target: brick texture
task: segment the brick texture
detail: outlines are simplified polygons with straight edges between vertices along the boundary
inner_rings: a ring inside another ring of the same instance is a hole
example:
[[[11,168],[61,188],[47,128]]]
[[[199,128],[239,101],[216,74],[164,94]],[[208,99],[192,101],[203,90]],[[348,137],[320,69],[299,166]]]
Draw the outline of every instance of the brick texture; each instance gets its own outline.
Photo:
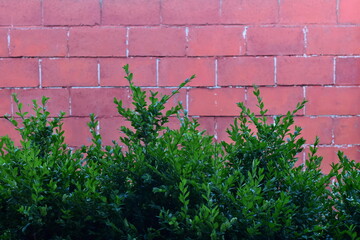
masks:
[[[337,161],[336,150],[343,150],[353,158],[360,159],[360,147],[358,130],[360,111],[360,44],[360,2],[356,0],[154,0],[0,0],[0,114],[13,113],[14,103],[11,99],[11,93],[18,93],[21,100],[28,104],[44,95],[51,97],[49,109],[54,117],[60,110],[66,111],[66,141],[73,147],[91,143],[87,124],[89,113],[94,113],[99,117],[100,129],[105,144],[111,144],[111,139],[118,139],[120,133],[115,129],[122,124],[127,124],[118,114],[113,100],[114,96],[124,100],[124,105],[133,108],[123,66],[129,63],[134,83],[148,91],[159,91],[159,95],[170,94],[187,78],[195,73],[197,77],[168,102],[166,110],[180,102],[188,113],[199,120],[201,129],[215,135],[217,141],[230,141],[225,130],[240,111],[235,103],[242,102],[259,114],[256,99],[252,93],[254,84],[259,86],[271,122],[275,114],[285,114],[305,98],[309,101],[295,118],[295,123],[303,127],[303,136],[311,143],[316,135],[320,137],[320,154],[327,154],[323,166],[324,172],[329,171],[329,163]],[[10,129],[0,116],[0,135],[9,134],[18,142],[19,138],[14,129]],[[180,123],[173,116],[167,126],[178,128]],[[302,163],[305,154],[301,153],[299,157]]]

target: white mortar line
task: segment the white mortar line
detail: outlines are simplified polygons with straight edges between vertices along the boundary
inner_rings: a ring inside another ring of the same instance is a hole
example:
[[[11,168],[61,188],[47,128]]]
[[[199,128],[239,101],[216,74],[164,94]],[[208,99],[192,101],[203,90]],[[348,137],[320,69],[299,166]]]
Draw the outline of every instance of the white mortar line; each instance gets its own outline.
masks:
[[[218,87],[218,60],[216,57],[215,62],[215,87]]]
[[[42,66],[41,62],[42,64],[42,59],[40,59],[38,60],[39,70],[38,68],[39,72],[39,88],[42,88]]]
[[[126,27],[126,57],[129,57],[129,37],[130,27]]]

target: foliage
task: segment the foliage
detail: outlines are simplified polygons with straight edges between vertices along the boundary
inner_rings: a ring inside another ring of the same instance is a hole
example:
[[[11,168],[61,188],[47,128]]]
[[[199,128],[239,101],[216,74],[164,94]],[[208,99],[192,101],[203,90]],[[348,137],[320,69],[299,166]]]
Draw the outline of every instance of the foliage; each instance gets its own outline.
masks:
[[[283,116],[278,116],[270,123],[259,91],[256,87],[254,93],[258,100],[259,116],[252,112],[242,103],[238,103],[241,112],[227,131],[232,142],[217,143],[213,137],[198,129],[200,123],[188,116],[180,103],[173,108],[166,108],[164,104],[194,77],[188,79],[169,95],[159,96],[157,92],[150,92],[150,96],[133,83],[133,75],[125,65],[125,71],[132,95],[132,108],[125,108],[120,100],[114,99],[119,114],[131,123],[131,127],[120,126],[124,136],[110,146],[103,146],[101,135],[97,133],[98,121],[94,115],[90,115],[89,129],[92,135],[92,145],[70,150],[65,141],[61,123],[66,113],[60,113],[58,117],[52,118],[46,108],[48,98],[43,98],[40,105],[34,100],[33,105],[34,115],[22,111],[23,106],[14,95],[18,110],[15,117],[5,116],[19,132],[22,138],[18,147],[7,135],[0,138],[0,239],[356,239],[360,237],[359,221],[360,209],[360,164],[350,160],[339,151],[339,163],[333,165],[331,173],[324,175],[320,169],[322,157],[316,155],[318,138],[310,149],[306,162],[302,165],[297,164],[297,157],[306,141],[301,137],[301,128],[296,126],[292,129],[295,114],[305,106],[305,101],[298,104],[295,109]],[[179,129],[171,129],[166,125],[174,114],[179,122]]]

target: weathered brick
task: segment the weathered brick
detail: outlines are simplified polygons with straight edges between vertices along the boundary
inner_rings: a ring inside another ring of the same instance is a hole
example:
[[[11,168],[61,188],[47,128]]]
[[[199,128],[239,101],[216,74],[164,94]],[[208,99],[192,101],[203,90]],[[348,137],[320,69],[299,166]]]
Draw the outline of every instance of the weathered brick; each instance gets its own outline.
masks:
[[[102,9],[102,24],[109,25],[154,25],[160,23],[160,0],[130,0],[103,0]]]
[[[332,143],[332,139],[333,119],[330,117],[295,117],[294,120],[295,122],[293,126],[299,126],[302,128],[301,135],[299,135],[305,139],[307,144],[313,144],[315,140],[315,137],[318,136],[319,138],[319,143],[322,144],[330,144]]]
[[[267,24],[276,23],[278,19],[278,4],[277,0],[241,0],[243,1],[235,0],[226,0],[222,1],[221,10],[221,22],[228,24]]]
[[[87,124],[90,120],[89,118],[82,118],[73,117],[69,118],[65,118],[63,121],[63,126],[65,141],[70,147],[79,147],[83,145],[89,146],[92,142],[92,137],[88,127]]]
[[[39,69],[38,60],[36,59],[6,58],[8,59],[0,59],[0,70],[1,74],[0,85],[2,87],[35,87],[39,86]]]
[[[1,0],[0,5],[0,25],[41,25],[41,0]]]
[[[124,78],[125,74],[123,67],[124,65],[129,64],[129,69],[134,75],[133,82],[138,86],[156,86],[156,58],[104,58],[99,59],[100,67],[100,86],[129,86],[128,81]]]
[[[311,0],[303,0],[299,1],[287,0],[281,0],[280,3],[280,23],[297,25],[300,24],[315,24],[336,23],[336,0],[319,0],[315,1]]]
[[[335,144],[360,144],[360,117],[348,117],[346,118],[335,118],[334,123],[334,140]]]
[[[161,3],[162,23],[167,24],[178,24],[182,25],[187,24],[213,24],[219,22],[219,0],[180,0],[182,1],[174,0],[162,0]]]
[[[99,56],[126,56],[126,29],[121,27],[117,28],[103,27],[80,27],[78,28],[70,28],[69,45],[69,56],[92,56],[94,57]]]
[[[274,85],[274,58],[254,57],[239,57],[237,58],[220,58],[218,61],[218,85],[222,86],[241,85],[239,86],[248,85]]]
[[[243,55],[245,52],[245,42],[243,37],[244,27],[232,26],[204,26],[202,27],[193,27],[189,28],[189,40],[187,52],[188,56],[232,56]]]
[[[360,85],[360,58],[337,58],[336,61],[336,84],[339,85]]]
[[[247,42],[247,55],[284,55],[303,54],[305,50],[304,43],[304,37],[303,33],[302,28],[296,27],[249,27],[246,34]]]
[[[150,28],[144,27],[130,28],[129,39],[129,55],[132,56],[185,56],[185,28],[154,27]]]
[[[48,28],[44,29],[12,29],[10,32],[11,41],[10,42],[10,55],[13,56],[65,56],[67,53],[67,31],[64,29],[51,29]]]
[[[259,87],[260,95],[262,98],[266,109],[268,109],[267,115],[275,115],[286,114],[287,111],[291,111],[295,109],[296,105],[304,99],[303,92],[303,87]],[[247,106],[253,111],[258,114],[260,109],[255,105],[258,105],[257,99],[253,93],[253,88],[249,88],[247,94]],[[303,110],[300,110],[296,115],[303,115]]]
[[[189,86],[215,86],[215,60],[210,58],[161,58],[159,64],[159,86],[177,86],[181,84],[185,79],[190,78],[194,74],[196,74],[196,78],[186,85]]]
[[[312,26],[308,27],[307,40],[307,48],[306,52],[309,54],[330,54],[337,55],[341,54],[348,55],[353,55],[360,54],[360,48],[358,42],[360,38],[360,27],[356,26],[339,26],[321,26],[323,27],[316,26]]]
[[[47,105],[47,110],[50,112],[51,116],[57,116],[61,111],[65,112],[68,117],[69,113],[69,93],[67,89],[16,89],[15,91],[21,103],[23,103],[24,107],[23,111],[27,111],[33,114],[32,105],[33,105],[32,100],[36,100],[39,105],[41,105],[41,100],[43,96],[50,98]],[[16,112],[16,107],[15,105],[13,111]]]
[[[60,0],[43,0],[43,16],[45,25],[94,25],[100,23],[100,5],[98,0]]]
[[[7,39],[8,29],[4,28],[0,28],[0,57],[7,57],[9,55],[8,50],[8,46]]]
[[[0,92],[0,103],[1,101],[0,108],[0,115],[3,116],[6,114],[12,114],[11,101],[11,91],[8,89],[1,89]],[[1,134],[0,134],[1,137],[3,135]]]
[[[280,85],[302,85],[333,84],[333,57],[277,57],[277,83]]]
[[[88,116],[91,112],[100,117],[118,116],[116,105],[114,103],[114,99],[115,97],[120,100],[123,100],[124,106],[129,106],[129,93],[128,89],[122,88],[74,88],[70,90],[71,100],[71,104],[72,116]]]
[[[235,116],[239,114],[239,109],[236,104],[238,102],[243,102],[245,99],[245,89],[241,88],[222,88],[212,89],[197,88],[189,90],[189,114],[197,116]]]
[[[96,59],[91,59],[87,58],[83,59],[79,58],[63,58],[61,59],[43,59],[41,64],[42,68],[42,86],[45,87],[84,86],[97,86],[98,84],[97,62]]]
[[[344,23],[359,24],[360,22],[360,1],[356,0],[340,0],[339,3],[339,23]]]
[[[360,88],[356,87],[322,87],[307,87],[306,93],[306,97],[309,101],[306,106],[306,114],[309,115],[356,115],[360,114],[360,105],[358,104],[360,101]]]

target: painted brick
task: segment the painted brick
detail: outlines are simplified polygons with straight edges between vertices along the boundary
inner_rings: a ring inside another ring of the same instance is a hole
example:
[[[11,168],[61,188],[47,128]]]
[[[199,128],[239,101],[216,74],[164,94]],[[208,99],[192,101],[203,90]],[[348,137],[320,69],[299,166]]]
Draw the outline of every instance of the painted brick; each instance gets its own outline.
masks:
[[[122,117],[113,117],[109,118],[101,118],[99,119],[100,133],[102,137],[103,143],[105,145],[112,145],[113,140],[120,144],[120,142],[119,138],[125,136],[125,134],[121,132],[120,127],[123,126],[127,127],[131,129],[131,123],[127,121]]]
[[[10,40],[10,55],[13,56],[65,56],[67,53],[67,31],[64,29],[14,29],[10,31],[11,42]]]
[[[0,57],[7,57],[8,55],[8,51],[7,36],[8,30],[4,28],[5,29],[1,29],[0,27]]]
[[[156,58],[99,58],[100,66],[100,86],[129,86],[128,81],[124,78],[125,74],[123,67],[124,65],[129,64],[129,69],[134,75],[133,82],[138,86],[156,86]]]
[[[178,24],[182,25],[187,24],[213,24],[219,22],[219,0],[180,0],[182,1],[174,0],[162,0],[161,5],[162,23],[167,24]]]
[[[16,89],[15,92],[18,96],[19,100],[23,103],[23,111],[27,111],[33,114],[32,105],[33,105],[32,100],[36,100],[39,105],[41,105],[41,100],[43,96],[50,98],[47,105],[47,110],[52,114],[49,116],[57,116],[61,111],[65,112],[68,117],[69,113],[69,91],[66,89]],[[17,110],[15,104],[13,109],[14,113]]]
[[[333,83],[333,57],[277,57],[277,83],[280,85],[302,85],[331,84]]]
[[[78,1],[70,0],[43,0],[43,16],[45,25],[92,25],[100,23],[100,5],[98,0],[76,0]]]
[[[342,54],[353,55],[360,54],[360,48],[358,42],[360,38],[360,27],[356,26],[342,27],[336,27],[326,26],[320,27],[315,26],[308,27],[307,40],[307,54]]]
[[[360,1],[356,0],[340,0],[339,3],[339,23],[346,23],[359,24],[360,22]]]
[[[336,23],[336,0],[319,0],[315,1],[311,0],[303,0],[299,1],[287,0],[280,0],[280,23],[291,24],[297,25],[300,24],[309,24],[316,23],[314,24]]]
[[[336,84],[341,85],[360,85],[360,58],[337,58],[336,61]]]
[[[221,12],[221,22],[228,24],[265,24],[276,23],[278,18],[278,0],[241,0],[243,1],[235,0],[226,0],[222,1]]]
[[[185,28],[178,28],[156,27],[151,28],[139,27],[135,28],[130,28],[129,39],[129,52],[130,56],[185,56]]]
[[[244,27],[232,26],[205,26],[203,27],[193,27],[189,28],[189,40],[187,52],[188,56],[230,56],[243,55],[245,52],[245,42],[243,38]]]
[[[246,85],[274,85],[274,58],[252,57],[240,57],[238,58],[222,58],[218,60],[218,85],[222,86],[239,85],[241,86]]]
[[[103,0],[102,9],[102,24],[109,25],[154,25],[160,23],[160,0],[130,0]]]
[[[97,62],[96,59],[87,58],[83,59],[79,58],[64,58],[60,59],[43,59],[41,64],[42,68],[42,87],[48,87],[81,86],[97,86],[98,84]]]
[[[215,86],[215,60],[210,58],[164,58],[160,59],[159,68],[159,86],[177,86],[181,84],[184,80],[196,74],[196,78],[186,85],[189,86]]]
[[[296,126],[300,126],[302,128],[301,135],[299,135],[305,139],[307,144],[313,144],[315,140],[315,137],[318,136],[319,138],[320,144],[331,144],[332,142],[333,119],[329,117],[296,117],[294,118],[295,124]]]
[[[280,115],[286,114],[287,111],[291,111],[295,109],[296,105],[304,99],[303,92],[303,87],[259,87],[260,95],[262,98],[266,109],[270,110],[266,113],[269,115]],[[251,110],[257,114],[259,113],[259,108],[255,105],[258,105],[257,100],[253,92],[253,88],[249,88],[247,94],[247,105]],[[303,110],[300,110],[296,115],[303,115]]]
[[[196,89],[189,89],[189,114],[197,116],[237,116],[239,113],[239,109],[236,104],[238,102],[243,102],[245,99],[245,89],[241,88],[225,88],[209,89],[200,88]]]
[[[187,95],[186,89],[181,89],[180,91],[171,98],[168,101],[165,105],[165,111],[169,110],[172,107],[174,107],[180,102],[184,108],[185,109],[187,109],[186,100],[186,93]],[[149,97],[150,95],[150,91],[154,92],[158,92],[158,95],[156,96],[158,99],[162,99],[160,98],[165,95],[169,95],[170,96],[174,90],[178,89],[176,88],[146,88],[147,96]],[[151,100],[147,99],[147,102],[150,103],[150,101]],[[133,108],[133,106],[130,107]]]
[[[38,59],[33,59],[10,58],[6,59],[0,59],[0,73],[1,71],[0,87],[35,87],[39,86],[39,70]]]
[[[105,116],[117,116],[118,114],[116,106],[114,103],[114,99],[115,97],[120,100],[123,100],[123,106],[129,106],[129,94],[128,89],[122,88],[75,88],[70,90],[71,98],[71,102],[72,116],[88,116],[91,112],[100,117]]]
[[[11,94],[10,90],[6,89],[1,89],[0,92],[0,103],[1,101],[0,108],[0,115],[3,116],[6,114],[10,114],[12,113],[11,102]]]
[[[358,104],[360,101],[360,88],[356,87],[345,87],[341,88],[333,87],[307,87],[306,93],[306,97],[309,101],[306,106],[306,114],[309,115],[355,115],[360,114],[360,105]]]
[[[69,56],[125,56],[126,52],[126,28],[111,28],[89,27],[82,27],[78,28],[70,28],[69,47]]]
[[[304,54],[304,37],[303,33],[302,28],[296,27],[251,27],[247,31],[246,38],[247,36],[247,55],[283,55]]]
[[[2,0],[0,3],[0,25],[41,25],[41,0],[15,0],[17,1],[9,0]]]
[[[15,142],[15,146],[20,146],[20,141],[21,137],[20,134],[11,123],[7,120],[3,118],[0,118],[0,136],[8,136]]]
[[[87,145],[87,146],[91,145],[91,143],[92,137],[88,127],[87,124],[90,120],[89,118],[80,118],[73,117],[69,118],[65,118],[63,121],[63,126],[65,141],[70,147],[79,147],[83,145]]]
[[[334,123],[334,140],[335,144],[360,144],[360,117],[351,117],[349,118],[335,118]]]

